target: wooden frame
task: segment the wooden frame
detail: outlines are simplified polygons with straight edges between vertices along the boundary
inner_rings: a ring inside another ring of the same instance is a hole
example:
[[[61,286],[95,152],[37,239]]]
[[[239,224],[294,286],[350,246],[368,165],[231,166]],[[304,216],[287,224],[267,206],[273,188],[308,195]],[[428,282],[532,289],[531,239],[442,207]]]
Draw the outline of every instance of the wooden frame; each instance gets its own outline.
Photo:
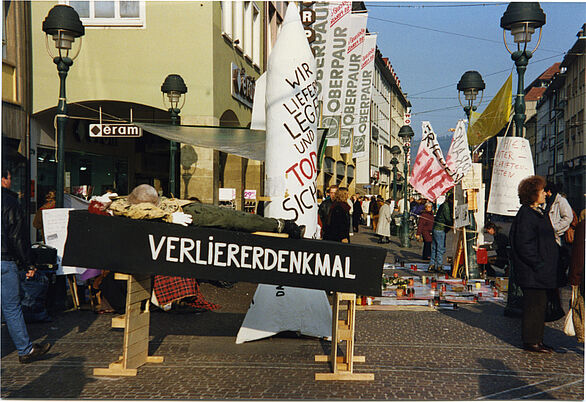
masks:
[[[374,381],[374,373],[354,373],[354,362],[361,363],[365,362],[365,356],[354,356],[355,323],[356,301],[356,294],[336,292],[334,296],[332,322],[332,332],[331,351],[330,355],[315,355],[315,362],[330,362],[332,367],[332,372],[328,373],[315,373],[315,380],[326,380]],[[340,318],[341,302],[347,302],[347,315],[345,320]],[[345,354],[342,356],[338,356],[338,343],[342,341],[346,342]]]
[[[115,279],[127,281],[126,311],[124,315],[112,318],[112,328],[124,328],[123,353],[119,360],[110,364],[108,368],[95,368],[92,373],[97,376],[136,376],[138,367],[146,363],[162,363],[164,359],[162,356],[148,356],[150,313],[149,306],[151,295],[151,275],[131,275],[115,273]]]

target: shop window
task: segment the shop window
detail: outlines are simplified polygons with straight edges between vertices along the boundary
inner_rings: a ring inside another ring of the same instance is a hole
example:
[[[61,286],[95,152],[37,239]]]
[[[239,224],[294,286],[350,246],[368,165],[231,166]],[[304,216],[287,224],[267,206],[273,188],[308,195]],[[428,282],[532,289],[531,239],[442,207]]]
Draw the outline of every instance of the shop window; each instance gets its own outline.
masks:
[[[252,29],[253,31],[252,22],[252,6],[250,1],[244,1],[243,24],[243,40],[242,47],[244,51],[244,55],[251,60],[252,58]]]
[[[78,13],[82,22],[87,27],[92,26],[101,27],[99,26],[140,27],[144,27],[146,21],[145,12],[145,0],[70,0],[64,2],[74,8]]]

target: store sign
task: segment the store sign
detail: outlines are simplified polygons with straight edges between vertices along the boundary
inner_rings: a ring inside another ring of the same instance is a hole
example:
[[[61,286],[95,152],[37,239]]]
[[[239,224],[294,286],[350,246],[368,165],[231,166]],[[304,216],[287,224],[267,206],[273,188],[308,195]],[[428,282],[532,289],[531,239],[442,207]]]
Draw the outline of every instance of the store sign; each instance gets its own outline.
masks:
[[[256,200],[256,190],[245,190],[244,193],[244,199],[247,200]]]
[[[309,43],[314,42],[316,37],[314,29],[311,27],[316,20],[316,12],[312,8],[313,2],[302,2],[300,12],[300,18],[303,25],[304,30]]]
[[[231,93],[233,97],[248,107],[252,109],[253,102],[256,84],[256,78],[247,75],[244,68],[239,68],[235,63],[231,63],[231,79],[232,83],[231,88]]]
[[[410,125],[411,123],[411,119],[412,115],[411,113],[411,109],[409,106],[404,114],[404,125]]]
[[[89,124],[89,137],[131,137],[135,138],[142,137],[142,128],[131,124]]]

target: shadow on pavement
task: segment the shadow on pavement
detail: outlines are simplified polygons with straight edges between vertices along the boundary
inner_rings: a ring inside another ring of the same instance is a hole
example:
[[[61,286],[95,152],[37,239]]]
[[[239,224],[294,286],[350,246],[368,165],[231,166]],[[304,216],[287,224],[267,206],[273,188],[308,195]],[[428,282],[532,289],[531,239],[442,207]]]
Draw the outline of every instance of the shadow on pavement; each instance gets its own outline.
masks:
[[[76,357],[56,362],[51,366],[42,374],[29,383],[14,391],[9,391],[3,390],[4,396],[11,398],[22,398],[43,399],[53,395],[59,395],[59,399],[78,399],[87,383],[96,381],[96,379],[86,377],[82,369],[85,364],[85,358],[79,357]]]
[[[535,384],[529,384],[524,380],[518,377],[518,373],[510,368],[500,360],[492,359],[477,359],[481,366],[490,372],[479,377],[479,391],[482,397],[476,399],[505,400],[510,400],[523,398],[527,396],[535,396],[539,395],[539,399],[554,399],[548,392],[540,392],[540,388]],[[503,376],[508,377],[508,381],[503,381]],[[504,385],[505,389],[502,389]]]

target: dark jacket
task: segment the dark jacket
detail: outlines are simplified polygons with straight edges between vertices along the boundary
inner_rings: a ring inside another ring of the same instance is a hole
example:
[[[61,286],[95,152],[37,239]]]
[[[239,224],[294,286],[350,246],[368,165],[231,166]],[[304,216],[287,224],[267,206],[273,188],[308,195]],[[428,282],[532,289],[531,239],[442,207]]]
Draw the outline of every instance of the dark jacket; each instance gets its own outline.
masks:
[[[523,288],[532,288],[549,289],[564,286],[562,278],[558,277],[558,268],[559,247],[556,243],[554,233],[549,217],[546,213],[541,213],[526,205],[522,205],[513,221],[509,236],[512,252],[513,265],[516,282]]]
[[[432,232],[434,225],[434,217],[432,213],[424,210],[420,215],[417,228],[417,234],[422,236],[424,242],[432,242]]]
[[[325,228],[327,225],[327,221],[329,213],[332,203],[331,197],[327,197],[327,198],[323,200],[318,209],[318,215],[321,221],[322,225],[322,228],[325,232]]]
[[[583,287],[584,285],[585,257],[585,228],[586,220],[578,223],[575,234],[574,241],[572,245],[572,249],[569,276],[569,281],[571,285],[579,285]]]
[[[349,239],[350,219],[349,210],[350,212],[350,206],[344,202],[334,202],[331,206],[324,233],[323,239],[326,240],[338,241],[339,243],[343,239]]]
[[[450,201],[446,201],[441,204],[435,216],[433,230],[443,230],[447,233],[453,225],[453,210],[452,212],[453,205]]]
[[[359,221],[359,220],[363,213],[360,201],[356,200],[353,205],[353,213],[352,213],[354,221]]]
[[[26,268],[30,261],[30,243],[23,212],[18,202],[16,194],[7,189],[2,188],[2,208],[1,237],[2,241],[1,250],[1,259],[5,261],[15,261],[20,264],[22,268]]]
[[[369,213],[374,215],[378,215],[380,207],[379,209],[379,206],[378,199],[374,197],[372,197],[370,201],[369,208]]]

